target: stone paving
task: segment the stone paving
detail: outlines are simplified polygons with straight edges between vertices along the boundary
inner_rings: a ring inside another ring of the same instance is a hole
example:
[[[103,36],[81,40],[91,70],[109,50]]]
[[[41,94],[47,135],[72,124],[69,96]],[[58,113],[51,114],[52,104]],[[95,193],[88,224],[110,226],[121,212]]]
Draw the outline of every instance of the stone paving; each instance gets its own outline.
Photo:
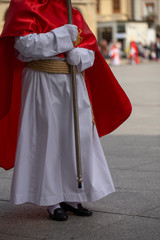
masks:
[[[0,168],[0,240],[25,240],[29,239],[52,240],[87,240],[160,240],[160,63],[145,63],[137,66],[125,65],[118,67],[112,67],[112,70],[130,98],[133,106],[133,111],[131,117],[118,129],[113,133],[101,139],[103,148],[108,162],[116,189],[116,192],[96,202],[84,204],[89,207],[94,211],[92,218],[84,218],[70,215],[68,221],[64,222],[58,222],[52,221],[48,218],[45,207],[38,207],[30,204],[26,204],[18,206],[12,206],[9,201],[9,196],[12,174],[12,170],[7,172]]]

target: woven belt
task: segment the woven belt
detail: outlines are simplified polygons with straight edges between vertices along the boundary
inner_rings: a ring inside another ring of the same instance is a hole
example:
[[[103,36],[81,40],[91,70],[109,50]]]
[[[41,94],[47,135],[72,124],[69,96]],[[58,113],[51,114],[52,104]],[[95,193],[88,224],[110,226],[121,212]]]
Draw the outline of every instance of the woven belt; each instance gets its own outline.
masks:
[[[25,63],[26,67],[27,67],[34,70],[39,71],[51,73],[58,74],[69,74],[70,72],[70,67],[68,63],[60,60],[54,60],[51,59],[47,60],[39,60],[27,62]],[[78,73],[77,68],[76,69],[76,73]]]

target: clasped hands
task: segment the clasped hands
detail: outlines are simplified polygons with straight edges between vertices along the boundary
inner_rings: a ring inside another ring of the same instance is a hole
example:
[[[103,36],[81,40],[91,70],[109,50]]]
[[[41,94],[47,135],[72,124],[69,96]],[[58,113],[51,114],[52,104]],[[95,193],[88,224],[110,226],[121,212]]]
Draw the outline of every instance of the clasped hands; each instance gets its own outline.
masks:
[[[70,50],[71,51],[66,52],[66,61],[71,65],[78,65],[80,63],[81,59],[80,54],[81,56],[81,48],[74,48]],[[74,25],[70,24],[65,24],[67,25],[64,25],[69,33],[70,35],[70,39],[71,37],[72,42],[75,42],[77,38],[78,34],[78,27]]]

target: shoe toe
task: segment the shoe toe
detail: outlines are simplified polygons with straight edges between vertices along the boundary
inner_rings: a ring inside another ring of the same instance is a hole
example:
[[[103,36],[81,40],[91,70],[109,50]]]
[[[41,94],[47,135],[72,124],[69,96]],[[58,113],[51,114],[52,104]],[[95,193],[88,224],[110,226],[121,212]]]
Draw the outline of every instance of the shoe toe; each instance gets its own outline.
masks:
[[[80,202],[77,206],[77,208],[75,208],[64,202],[59,205],[66,211],[69,211],[73,213],[78,216],[90,216],[92,215],[92,211],[83,207],[81,203]]]
[[[92,211],[89,209],[85,208],[80,204],[78,204],[77,206],[78,212],[77,210],[77,215],[82,216],[91,216],[92,215]]]
[[[64,221],[68,219],[68,215],[65,210],[61,208],[57,208],[56,210],[55,208],[53,215],[48,209],[49,217],[53,220],[60,221]]]

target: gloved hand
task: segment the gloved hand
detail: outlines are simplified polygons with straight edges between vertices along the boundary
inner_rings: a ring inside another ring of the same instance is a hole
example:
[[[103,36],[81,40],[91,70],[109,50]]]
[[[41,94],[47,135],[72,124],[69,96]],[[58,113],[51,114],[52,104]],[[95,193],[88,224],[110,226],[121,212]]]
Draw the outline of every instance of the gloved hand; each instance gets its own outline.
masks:
[[[78,33],[78,29],[76,25],[69,24],[65,24],[64,26],[67,30],[70,35],[72,43],[73,42],[75,42],[77,38]]]
[[[79,49],[77,48],[75,48],[71,50],[66,53],[67,54],[66,59],[67,62],[71,65],[78,65],[79,64],[81,59],[80,60],[80,56]]]
[[[71,65],[76,65],[77,67],[78,72],[81,72],[92,66],[94,62],[94,51],[86,49],[87,48],[75,48],[67,52],[66,53],[66,61]]]

